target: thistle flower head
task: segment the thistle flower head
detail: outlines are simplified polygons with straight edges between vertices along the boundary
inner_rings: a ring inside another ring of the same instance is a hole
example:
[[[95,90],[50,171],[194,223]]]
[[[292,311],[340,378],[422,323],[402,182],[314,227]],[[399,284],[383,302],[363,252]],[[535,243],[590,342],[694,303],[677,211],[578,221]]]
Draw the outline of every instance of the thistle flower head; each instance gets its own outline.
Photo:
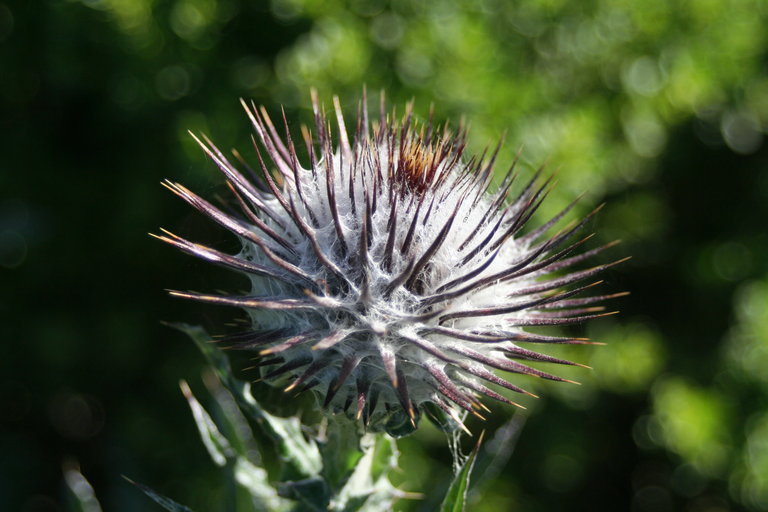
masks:
[[[582,339],[549,336],[526,331],[527,327],[575,324],[607,313],[592,305],[616,295],[583,296],[597,274],[612,264],[574,271],[569,270],[609,246],[578,253],[577,249],[589,238],[575,236],[595,212],[552,235],[550,231],[571,208],[573,203],[541,227],[530,229],[526,225],[547,194],[551,179],[541,182],[538,173],[519,187],[514,162],[493,193],[490,189],[498,149],[488,156],[466,157],[465,132],[434,128],[433,123],[417,124],[409,105],[401,119],[386,114],[382,98],[379,119],[371,123],[364,96],[350,141],[338,99],[334,99],[338,146],[333,141],[331,123],[313,94],[314,132],[301,128],[307,157],[301,161],[286,123],[284,140],[264,109],[243,103],[261,146],[255,144],[259,175],[241,162],[250,179],[207,139],[197,141],[226,177],[239,211],[224,211],[177,183],[165,182],[169,189],[242,240],[242,249],[236,256],[194,243],[167,232],[158,237],[185,252],[248,275],[252,289],[247,297],[171,291],[175,296],[245,309],[252,323],[248,331],[226,338],[235,347],[258,351],[264,379],[286,383],[286,391],[316,390],[324,408],[358,417],[371,429],[385,429],[396,436],[414,429],[421,414],[462,427],[462,411],[480,415],[483,396],[513,404],[503,390],[528,393],[505,378],[514,373],[554,380],[564,379],[525,364],[529,361],[575,364],[534,351],[531,344],[584,343]]]

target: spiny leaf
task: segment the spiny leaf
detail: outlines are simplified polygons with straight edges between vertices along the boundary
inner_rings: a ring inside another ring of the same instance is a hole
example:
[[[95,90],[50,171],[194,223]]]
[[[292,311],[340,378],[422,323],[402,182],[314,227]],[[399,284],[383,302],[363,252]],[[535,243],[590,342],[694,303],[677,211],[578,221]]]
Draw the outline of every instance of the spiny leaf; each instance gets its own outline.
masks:
[[[392,504],[401,493],[388,480],[388,472],[396,466],[397,456],[395,441],[391,438],[382,434],[366,434],[360,441],[363,454],[343,487],[334,498],[329,510],[347,512],[391,510]]]
[[[304,512],[324,512],[328,510],[328,504],[330,499],[329,490],[324,481],[320,478],[312,478],[304,480],[280,483],[279,488],[279,495],[299,502],[300,506],[293,510]]]
[[[217,420],[217,424],[222,433],[229,441],[234,451],[239,455],[244,457],[257,466],[261,464],[261,459],[251,426],[240,409],[234,397],[222,384],[218,377],[212,371],[206,371],[203,375],[203,381],[207,389],[215,401],[219,414],[214,413]]]
[[[250,385],[234,378],[228,359],[215,345],[210,342],[211,338],[202,328],[185,324],[168,324],[189,335],[213,367],[220,380],[233,395],[244,413],[252,418],[275,444],[289,474],[308,478],[317,476],[322,468],[321,456],[316,445],[306,440],[302,432],[298,418],[280,418],[272,415],[263,409],[250,392]]]
[[[372,448],[371,461],[371,479],[375,482],[382,477],[386,477],[390,470],[396,467],[399,454],[395,440],[387,436],[379,435],[376,438]]]
[[[150,488],[144,485],[134,481],[124,476],[126,480],[137,487],[149,497],[169,512],[193,512],[192,509],[177,503],[171,499],[157,493]]]
[[[220,432],[210,416],[196,399],[185,380],[180,381],[180,387],[190,407],[201,437],[202,441],[215,464],[219,466],[224,466],[228,459],[234,458],[234,453],[229,442]]]
[[[344,418],[330,417],[328,421],[326,432],[326,440],[322,443],[320,448],[323,459],[323,468],[322,475],[330,487],[335,491],[342,487],[357,465],[363,455],[360,445],[360,436],[357,424]]]
[[[254,509],[260,512],[276,512],[290,509],[290,505],[287,501],[282,499],[278,496],[277,492],[269,483],[267,473],[265,469],[258,467],[242,457],[237,457],[234,467],[234,476],[236,481],[248,491],[253,499],[253,505]]]
[[[262,468],[257,467],[241,455],[237,454],[226,437],[222,435],[215,423],[207,412],[195,398],[185,381],[181,381],[181,388],[190,406],[201,436],[202,440],[213,460],[218,466],[226,466],[230,481],[233,486],[235,481],[246,489],[252,499],[247,504],[248,508],[252,510],[273,512],[287,509],[289,504],[278,496],[274,488],[269,484],[267,472]],[[231,504],[235,509],[241,512],[246,504],[234,498],[240,505]]]
[[[465,462],[460,470],[455,476],[441,505],[440,512],[463,512],[465,508],[466,497],[472,470],[481,444],[484,433],[481,433],[478,442],[468,458]]]
[[[357,497],[351,499],[343,510],[343,512],[374,512],[389,511],[393,510],[395,501],[399,499],[423,499],[423,495],[419,493],[414,493],[404,492],[394,487],[386,477],[381,477],[367,496],[364,496],[364,500]]]

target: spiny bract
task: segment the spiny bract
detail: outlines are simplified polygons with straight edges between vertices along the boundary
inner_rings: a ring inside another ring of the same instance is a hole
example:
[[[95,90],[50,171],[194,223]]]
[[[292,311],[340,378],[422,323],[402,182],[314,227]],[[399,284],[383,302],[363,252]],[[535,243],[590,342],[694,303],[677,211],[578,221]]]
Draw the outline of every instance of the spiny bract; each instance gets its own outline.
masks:
[[[583,339],[557,337],[525,332],[524,327],[573,324],[608,313],[590,305],[620,294],[573,298],[595,284],[588,280],[614,263],[565,274],[561,272],[612,245],[572,255],[589,237],[571,240],[597,210],[580,222],[547,237],[549,231],[568,211],[572,204],[541,227],[523,233],[524,227],[544,198],[551,180],[538,184],[538,172],[516,195],[511,192],[516,177],[514,162],[494,193],[489,192],[498,146],[490,157],[464,158],[465,130],[453,133],[414,121],[410,104],[401,119],[386,114],[382,95],[379,120],[370,123],[365,96],[360,104],[353,140],[349,140],[338,99],[334,98],[339,147],[333,148],[331,125],[313,93],[315,134],[302,127],[309,168],[302,167],[286,123],[284,141],[264,109],[243,103],[263,150],[254,141],[261,174],[260,178],[243,162],[252,179],[248,179],[206,138],[197,141],[225,175],[241,213],[224,212],[178,183],[165,182],[166,186],[197,209],[239,237],[243,246],[235,256],[182,239],[168,232],[158,237],[183,251],[249,275],[253,290],[248,297],[173,291],[171,295],[244,309],[251,318],[249,331],[226,338],[233,346],[259,351],[264,379],[287,382],[287,391],[318,390],[323,406],[335,412],[345,411],[361,419],[370,429],[401,435],[414,429],[422,412],[443,426],[462,426],[462,411],[485,409],[477,397],[486,396],[511,404],[498,388],[527,393],[496,374],[494,370],[565,380],[519,362],[530,361],[575,364],[524,348],[520,344],[585,343]]]

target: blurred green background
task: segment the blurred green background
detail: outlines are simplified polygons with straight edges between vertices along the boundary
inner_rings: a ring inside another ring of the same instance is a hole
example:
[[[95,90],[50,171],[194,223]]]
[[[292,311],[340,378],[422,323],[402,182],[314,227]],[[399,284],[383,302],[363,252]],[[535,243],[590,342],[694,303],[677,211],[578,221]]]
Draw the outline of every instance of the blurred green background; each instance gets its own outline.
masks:
[[[334,93],[352,116],[364,83],[370,91],[386,90],[393,104],[416,98],[416,111],[424,117],[433,101],[437,120],[469,121],[471,149],[480,151],[507,133],[501,169],[522,145],[525,168],[546,162],[560,182],[543,213],[552,212],[583,191],[582,214],[604,200],[609,203],[591,226],[600,241],[625,240],[600,262],[630,254],[634,259],[606,275],[605,291],[632,291],[616,305],[624,314],[588,325],[585,333],[609,345],[566,352],[595,369],[569,372],[582,386],[529,384],[543,395],[523,416],[497,405],[486,427],[491,435],[511,417],[507,441],[490,439],[487,454],[514,447],[509,461],[480,472],[471,511],[607,510],[716,512],[768,510],[768,55],[768,2],[756,0],[529,0],[400,1],[240,0],[7,0],[0,3],[0,443],[0,510],[64,511],[62,466],[79,464],[107,511],[158,510],[120,477],[124,474],[200,511],[220,509],[223,481],[205,452],[177,384],[184,377],[199,390],[203,361],[191,342],[159,322],[183,320],[217,330],[236,313],[168,299],[163,288],[215,290],[229,286],[230,278],[147,237],[160,226],[232,249],[236,244],[165,191],[158,182],[170,177],[211,198],[222,191],[221,179],[185,131],[207,132],[224,149],[237,146],[248,155],[250,130],[237,99],[252,98],[277,116],[282,103],[293,126],[309,121],[309,87],[316,87],[327,105]],[[447,485],[451,458],[444,435],[427,427],[402,442],[402,488],[427,493],[424,500],[403,503],[401,510],[432,511]]]

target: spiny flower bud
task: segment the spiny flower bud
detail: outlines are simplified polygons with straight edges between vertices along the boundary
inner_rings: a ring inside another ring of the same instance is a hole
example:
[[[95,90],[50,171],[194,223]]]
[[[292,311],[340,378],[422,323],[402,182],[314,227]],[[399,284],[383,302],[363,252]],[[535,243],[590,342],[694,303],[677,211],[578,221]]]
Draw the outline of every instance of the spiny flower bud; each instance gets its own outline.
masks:
[[[591,305],[621,294],[577,297],[597,283],[589,280],[615,263],[562,273],[614,244],[576,254],[588,237],[572,240],[598,210],[551,236],[546,234],[572,207],[574,202],[540,228],[523,229],[549,191],[551,179],[539,184],[539,172],[515,194],[511,193],[517,176],[513,162],[495,193],[488,191],[499,147],[489,156],[465,158],[465,133],[414,122],[411,104],[399,121],[386,113],[382,94],[379,121],[370,123],[364,95],[351,141],[338,100],[334,98],[339,147],[333,148],[331,125],[313,93],[315,134],[302,127],[309,168],[302,167],[284,117],[286,135],[283,141],[266,111],[242,102],[263,149],[255,144],[261,175],[247,178],[206,138],[197,141],[224,174],[241,213],[227,213],[177,183],[165,182],[167,187],[204,214],[239,237],[243,250],[233,256],[165,232],[158,238],[190,254],[246,274],[253,285],[250,296],[236,296],[172,291],[174,296],[242,308],[250,315],[251,327],[247,331],[224,339],[235,347],[258,351],[265,380],[288,382],[287,391],[317,390],[324,408],[361,418],[368,428],[401,435],[414,429],[422,412],[441,424],[462,425],[462,411],[480,415],[482,396],[513,404],[500,390],[529,393],[496,374],[496,370],[560,381],[566,380],[527,365],[520,361],[576,364],[525,348],[531,344],[586,343],[584,339],[551,336],[527,332],[526,327],[574,324],[610,313]]]

